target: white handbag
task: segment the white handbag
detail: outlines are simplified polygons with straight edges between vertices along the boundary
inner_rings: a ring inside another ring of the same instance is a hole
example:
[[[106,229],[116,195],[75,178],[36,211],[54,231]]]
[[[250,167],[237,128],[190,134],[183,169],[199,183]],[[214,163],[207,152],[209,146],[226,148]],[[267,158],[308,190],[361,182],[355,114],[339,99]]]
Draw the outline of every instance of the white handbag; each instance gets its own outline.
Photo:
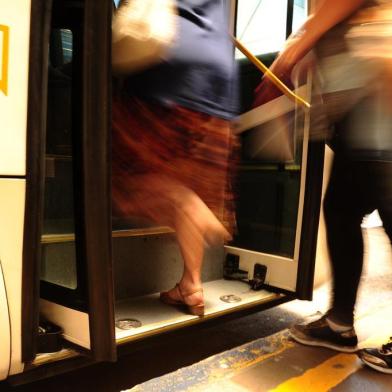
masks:
[[[127,74],[140,71],[165,59],[166,54],[175,41],[177,30],[177,12],[175,0],[124,0],[120,5],[114,15],[112,23],[112,68],[115,73]]]

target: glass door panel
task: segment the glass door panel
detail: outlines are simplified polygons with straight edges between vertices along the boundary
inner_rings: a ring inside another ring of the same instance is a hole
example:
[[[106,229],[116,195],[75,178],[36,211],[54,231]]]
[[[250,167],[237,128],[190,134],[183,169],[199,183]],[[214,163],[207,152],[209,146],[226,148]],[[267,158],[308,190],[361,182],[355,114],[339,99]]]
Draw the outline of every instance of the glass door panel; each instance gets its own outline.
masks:
[[[281,50],[286,38],[286,20],[288,0],[238,0],[237,13],[236,34],[237,38],[243,42],[254,55],[258,55],[268,53],[277,52]],[[236,58],[245,58],[241,52],[236,51]]]
[[[41,279],[46,282],[76,290],[78,285],[77,278],[76,245],[74,240],[75,236],[74,164],[75,149],[73,145],[73,130],[78,125],[74,123],[73,76],[72,70],[74,63],[74,45],[73,34],[70,29],[52,27],[50,38],[49,57],[48,88],[47,125],[45,164],[46,162],[42,249]]]
[[[274,94],[276,99],[266,100],[264,104],[256,108],[251,108],[254,90],[263,76],[248,60],[237,56],[239,64],[241,81],[242,113],[239,119],[236,131],[240,138],[242,149],[237,185],[238,192],[237,209],[238,231],[226,252],[238,256],[239,268],[247,271],[252,278],[256,265],[260,264],[267,269],[265,285],[293,292],[298,292],[298,271],[302,268],[310,268],[302,265],[305,259],[312,263],[311,250],[307,249],[310,257],[304,257],[304,233],[315,233],[317,229],[319,206],[319,184],[311,181],[313,174],[310,170],[308,164],[319,152],[312,148],[313,142],[309,141],[310,116],[308,112],[280,93]],[[298,28],[306,16],[307,1],[289,1],[278,2],[258,1],[250,2],[239,0],[237,4],[237,35],[253,53],[259,57],[269,66],[275,57],[271,53],[281,50],[287,34]],[[300,96],[310,99],[311,79],[305,74],[291,81]],[[304,222],[304,216],[308,217],[310,210],[315,218]],[[311,284],[312,277],[302,284]],[[263,44],[265,36],[270,46]],[[261,17],[268,22],[260,23]],[[317,202],[312,203],[312,195]],[[268,40],[270,33],[274,38]]]

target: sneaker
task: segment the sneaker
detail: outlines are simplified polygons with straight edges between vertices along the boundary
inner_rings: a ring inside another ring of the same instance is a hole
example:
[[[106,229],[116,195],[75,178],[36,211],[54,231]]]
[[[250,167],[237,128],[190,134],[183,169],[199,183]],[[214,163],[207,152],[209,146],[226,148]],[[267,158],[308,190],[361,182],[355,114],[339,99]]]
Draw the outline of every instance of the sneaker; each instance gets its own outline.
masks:
[[[392,374],[392,336],[389,342],[385,344],[380,348],[371,348],[363,349],[358,352],[358,355],[363,362],[370,367],[383,373]]]
[[[289,331],[292,338],[296,341],[303,344],[311,346],[316,346],[329,348],[337,351],[351,353],[357,351],[358,340],[354,328],[343,332],[337,332],[331,329],[327,321],[327,316],[325,315],[318,320],[305,324],[299,324],[292,327]]]

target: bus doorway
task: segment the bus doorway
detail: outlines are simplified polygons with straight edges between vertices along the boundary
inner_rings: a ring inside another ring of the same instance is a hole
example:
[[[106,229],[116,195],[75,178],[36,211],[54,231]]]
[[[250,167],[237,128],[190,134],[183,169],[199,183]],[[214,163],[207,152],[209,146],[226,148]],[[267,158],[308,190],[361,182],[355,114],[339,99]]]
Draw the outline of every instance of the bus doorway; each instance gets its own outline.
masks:
[[[237,130],[242,140],[243,148],[238,181],[239,195],[237,211],[238,232],[233,241],[225,247],[210,248],[205,257],[203,277],[207,309],[203,319],[183,314],[180,310],[163,305],[158,300],[158,294],[175,284],[182,268],[181,255],[171,228],[144,225],[136,220],[113,220],[113,253],[116,307],[116,339],[119,344],[136,341],[142,338],[219,318],[228,315],[234,315],[250,309],[255,310],[295,298],[310,298],[312,292],[324,148],[323,143],[309,142],[309,114],[288,101],[290,121],[287,130],[290,134],[291,142],[286,155],[272,158],[263,155],[264,151],[254,154],[249,147],[261,142],[257,133],[266,131],[252,128],[252,121],[271,129],[268,107],[260,108],[254,112],[249,110],[249,101],[260,74],[247,60],[238,58],[241,76],[243,114],[240,118],[241,127]],[[300,7],[293,7],[293,1],[273,8],[276,22],[283,31],[282,42],[307,13],[307,3],[301,3]],[[231,11],[238,29],[268,16],[268,7],[256,8],[249,7],[249,2],[231,2]],[[306,76],[301,82],[300,94],[307,98],[310,92],[310,81]],[[273,59],[274,54],[261,52],[260,56],[267,61]]]
[[[258,126],[273,121],[265,107],[251,113],[248,103],[260,75],[246,59],[238,58],[242,88],[241,128],[236,129],[243,144],[238,182],[239,194],[237,212],[238,232],[231,244],[209,249],[205,258],[203,274],[206,302],[206,315],[201,319],[159,302],[159,292],[173,286],[182,266],[181,255],[171,228],[144,224],[137,220],[121,220],[111,217],[110,154],[112,79],[110,63],[112,1],[100,3],[94,0],[31,0],[30,32],[26,39],[29,44],[29,61],[25,70],[28,76],[28,104],[26,129],[27,153],[20,158],[26,160],[26,171],[17,175],[26,187],[26,195],[19,198],[20,229],[24,232],[20,263],[21,306],[12,311],[19,316],[11,323],[20,345],[10,344],[21,356],[11,357],[12,371],[8,374],[31,373],[60,362],[55,371],[62,371],[62,361],[81,353],[93,360],[115,360],[118,346],[172,333],[180,329],[265,309],[295,298],[311,298],[322,176],[323,146],[309,140],[309,113],[290,105],[292,143],[289,156],[279,160],[268,158],[247,148],[258,141],[259,135],[248,120],[255,115]],[[39,317],[62,327],[66,349],[59,353],[37,355]],[[274,8],[250,11],[248,0],[228,2],[237,32]],[[274,13],[277,23],[284,26],[284,37],[293,26],[293,1],[288,1]],[[310,79],[304,78],[301,93],[309,95]],[[260,56],[266,60],[274,58],[274,54],[261,52]],[[8,299],[8,308],[15,305]],[[10,61],[17,61],[17,53]]]

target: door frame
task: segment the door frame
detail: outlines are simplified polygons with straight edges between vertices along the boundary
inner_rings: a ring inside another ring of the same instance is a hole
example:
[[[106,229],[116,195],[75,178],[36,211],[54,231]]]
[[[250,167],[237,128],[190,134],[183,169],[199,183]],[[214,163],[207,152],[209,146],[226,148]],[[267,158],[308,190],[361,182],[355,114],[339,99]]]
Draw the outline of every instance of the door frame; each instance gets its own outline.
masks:
[[[111,186],[111,57],[111,28],[112,6],[111,1],[107,0],[105,5],[95,0],[85,0],[85,15],[83,83],[83,92],[94,92],[94,94],[83,94],[83,127],[85,131],[82,143],[82,150],[84,187],[82,196],[84,229],[83,238],[85,255],[87,263],[88,298],[90,323],[90,337],[93,357],[97,360],[116,360],[115,320],[114,307],[114,289],[112,259]],[[98,58],[101,62],[101,67],[95,66]],[[92,149],[94,145],[99,147]]]
[[[47,91],[48,57],[49,34],[52,0],[31,0],[31,11],[28,96],[26,167],[26,193],[24,227],[22,274],[22,309],[29,309],[28,313],[22,311],[21,325],[22,331],[22,362],[32,361],[35,357],[37,350],[37,338],[39,322],[39,295],[41,248],[40,243],[41,239],[42,225],[40,219],[43,212],[43,195],[45,175],[45,163],[44,158],[45,150]]]
[[[100,361],[116,361],[116,349],[114,319],[114,298],[111,241],[111,164],[110,155],[111,103],[111,20],[112,8],[110,0],[103,4],[94,0],[84,0],[83,41],[83,72],[81,76],[81,85],[83,93],[80,99],[82,116],[81,130],[78,141],[80,145],[78,160],[81,164],[78,183],[77,217],[80,242],[80,255],[86,263],[86,289],[92,359]],[[48,52],[52,5],[52,0],[31,0],[31,20],[27,142],[27,187],[23,255],[22,299],[23,309],[30,309],[22,315],[22,362],[28,362],[36,357],[39,317],[41,242],[45,179],[45,157],[48,67]],[[101,60],[97,68],[97,59]]]

